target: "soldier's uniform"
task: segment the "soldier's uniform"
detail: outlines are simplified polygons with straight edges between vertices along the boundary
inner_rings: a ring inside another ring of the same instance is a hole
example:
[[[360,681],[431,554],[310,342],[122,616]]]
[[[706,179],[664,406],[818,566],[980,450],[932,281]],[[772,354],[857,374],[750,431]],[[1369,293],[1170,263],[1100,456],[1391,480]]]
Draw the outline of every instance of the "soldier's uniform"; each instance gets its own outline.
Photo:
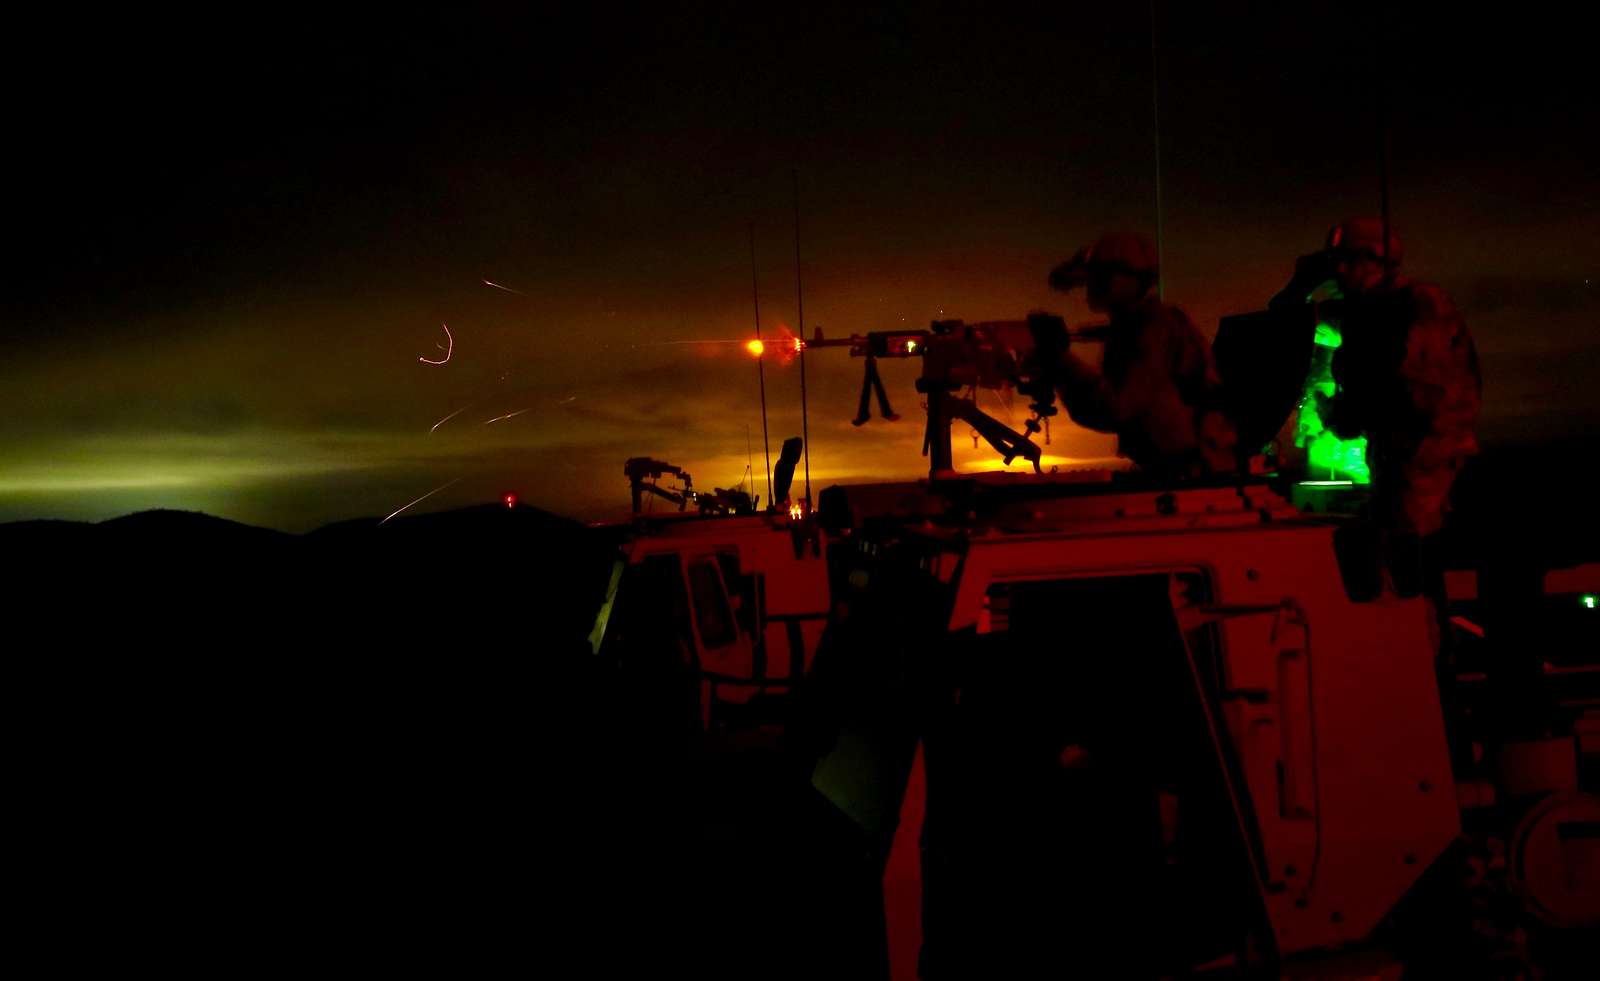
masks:
[[[1368,440],[1367,463],[1372,474],[1374,517],[1383,530],[1426,537],[1441,529],[1449,492],[1464,461],[1478,451],[1475,429],[1481,406],[1481,374],[1474,344],[1463,319],[1446,294],[1435,285],[1410,282],[1390,274],[1386,281],[1364,280],[1341,265],[1340,285],[1345,295],[1339,310],[1343,340],[1331,363],[1336,387],[1329,423],[1338,436],[1347,439],[1363,434]],[[1381,261],[1382,226],[1368,218],[1340,224],[1330,236],[1330,249]],[[1398,264],[1398,243],[1390,241],[1391,266]]]
[[[1064,290],[1087,284],[1091,306],[1111,314],[1104,359],[1098,370],[1070,352],[1062,355],[1057,382],[1066,412],[1080,426],[1118,435],[1119,451],[1143,470],[1167,476],[1193,476],[1234,471],[1234,428],[1220,409],[1220,382],[1208,343],[1180,308],[1164,303],[1152,292],[1157,268],[1154,250],[1142,236],[1112,232],[1051,273],[1051,285]]]

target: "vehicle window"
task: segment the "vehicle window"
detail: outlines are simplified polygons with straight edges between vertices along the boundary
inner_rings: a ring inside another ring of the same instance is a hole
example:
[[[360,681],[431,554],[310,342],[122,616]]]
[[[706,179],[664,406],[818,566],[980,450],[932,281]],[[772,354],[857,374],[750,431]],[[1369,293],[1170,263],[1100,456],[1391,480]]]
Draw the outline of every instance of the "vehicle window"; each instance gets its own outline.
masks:
[[[690,567],[690,587],[702,643],[709,649],[721,648],[733,643],[737,636],[737,630],[715,559],[707,558],[695,561]]]

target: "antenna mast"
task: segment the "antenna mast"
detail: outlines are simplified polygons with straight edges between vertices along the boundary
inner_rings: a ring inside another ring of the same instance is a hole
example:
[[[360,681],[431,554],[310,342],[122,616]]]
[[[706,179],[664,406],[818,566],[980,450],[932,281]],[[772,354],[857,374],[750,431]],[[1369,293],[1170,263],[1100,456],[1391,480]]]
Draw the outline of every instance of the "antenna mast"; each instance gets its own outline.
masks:
[[[763,441],[768,491],[769,508],[773,506],[770,454],[770,448],[768,438],[768,422],[764,380],[764,349],[762,354],[757,354],[758,376],[760,388],[761,414],[763,426]],[[752,276],[752,286],[755,323],[755,336],[758,344],[761,340],[759,313],[759,296],[753,224],[753,219],[749,225],[749,236]]]

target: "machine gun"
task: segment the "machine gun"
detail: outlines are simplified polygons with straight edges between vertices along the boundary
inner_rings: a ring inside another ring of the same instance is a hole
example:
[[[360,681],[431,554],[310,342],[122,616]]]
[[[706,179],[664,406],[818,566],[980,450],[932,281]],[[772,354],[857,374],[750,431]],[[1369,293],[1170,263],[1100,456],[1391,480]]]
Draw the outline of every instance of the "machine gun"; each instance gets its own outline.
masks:
[[[625,463],[624,472],[631,484],[633,514],[642,512],[642,496],[647,493],[678,505],[679,512],[685,510],[689,502],[697,497],[692,488],[692,477],[679,467],[647,457],[629,458]],[[676,492],[658,487],[655,482],[664,476],[676,476],[682,481],[682,489]]]
[[[829,340],[818,330],[808,347],[847,347],[852,357],[865,357],[867,361],[856,425],[866,422],[872,393],[876,391],[884,419],[899,418],[892,412],[874,363],[878,357],[923,358],[924,366],[915,388],[928,399],[923,455],[930,457],[930,472],[936,475],[953,469],[949,427],[957,420],[968,423],[1008,464],[1019,455],[1028,460],[1039,473],[1042,451],[1031,437],[1048,427],[1048,419],[1056,414],[1053,368],[1072,339],[1103,340],[1105,327],[1101,324],[1069,332],[1060,318],[1038,313],[1024,321],[991,321],[968,324],[960,320],[933,320],[929,330],[882,331]],[[979,387],[995,390],[1014,389],[1029,397],[1032,414],[1020,433],[979,409],[975,397]]]

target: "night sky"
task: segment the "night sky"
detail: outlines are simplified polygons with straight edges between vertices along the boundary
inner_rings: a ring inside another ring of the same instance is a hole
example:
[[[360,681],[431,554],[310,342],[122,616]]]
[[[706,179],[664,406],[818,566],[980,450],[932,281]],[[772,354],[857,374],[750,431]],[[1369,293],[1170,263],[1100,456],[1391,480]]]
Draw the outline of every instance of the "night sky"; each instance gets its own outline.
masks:
[[[30,14],[7,24],[4,270],[0,286],[0,518],[100,519],[149,507],[186,508],[292,531],[391,510],[452,479],[419,509],[456,507],[516,492],[525,502],[586,519],[626,509],[625,457],[647,454],[686,466],[703,490],[740,481],[750,445],[764,495],[755,365],[736,342],[753,334],[749,228],[754,227],[762,329],[770,336],[796,324],[793,179],[798,176],[806,327],[835,336],[951,318],[1012,320],[1037,307],[1085,320],[1083,298],[1048,291],[1048,269],[1106,229],[1156,230],[1150,7],[1060,4],[1041,15],[903,5],[867,12],[791,6],[781,12],[544,14],[503,7],[345,13],[279,5],[196,14]],[[1412,276],[1440,283],[1461,305],[1484,358],[1486,444],[1526,444],[1586,431],[1600,421],[1600,158],[1592,55],[1597,15],[1531,3],[1352,19],[1345,4],[1161,4],[1156,5],[1166,295],[1211,335],[1221,314],[1260,309],[1337,219],[1379,210],[1379,95],[1387,90],[1392,121],[1392,208]],[[813,483],[924,473],[914,361],[884,367],[902,422],[851,427],[862,363],[831,349],[809,354]],[[773,447],[800,430],[798,365],[768,362]],[[1113,440],[1059,423],[1047,452],[1065,462],[1106,458]],[[990,463],[957,428],[958,466]]]

